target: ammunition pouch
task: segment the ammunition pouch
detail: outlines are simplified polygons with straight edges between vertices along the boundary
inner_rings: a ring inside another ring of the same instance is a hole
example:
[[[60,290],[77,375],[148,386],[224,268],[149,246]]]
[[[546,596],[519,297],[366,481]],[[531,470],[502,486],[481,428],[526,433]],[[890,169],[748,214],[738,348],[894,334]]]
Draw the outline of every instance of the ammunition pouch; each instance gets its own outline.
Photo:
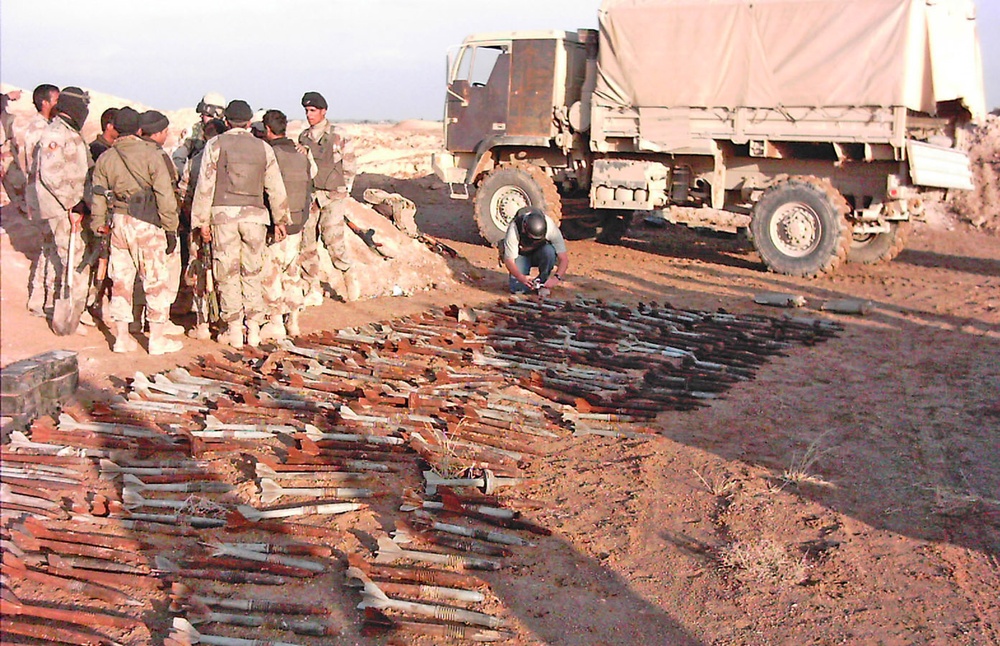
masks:
[[[145,188],[129,197],[127,201],[128,214],[137,219],[154,225],[160,228],[161,222],[158,211],[155,193],[149,188]]]

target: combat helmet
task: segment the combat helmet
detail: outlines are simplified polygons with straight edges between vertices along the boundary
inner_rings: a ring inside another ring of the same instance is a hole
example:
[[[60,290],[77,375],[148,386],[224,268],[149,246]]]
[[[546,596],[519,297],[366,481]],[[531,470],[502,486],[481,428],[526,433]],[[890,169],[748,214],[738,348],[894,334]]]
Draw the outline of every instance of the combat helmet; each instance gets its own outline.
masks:
[[[224,108],[226,104],[225,98],[221,94],[214,92],[208,92],[200,101],[196,109],[199,114],[213,118],[223,118]]]
[[[534,206],[525,206],[518,210],[515,216],[520,222],[520,233],[530,239],[537,241],[545,239],[547,232],[547,227],[546,218],[542,210]]]

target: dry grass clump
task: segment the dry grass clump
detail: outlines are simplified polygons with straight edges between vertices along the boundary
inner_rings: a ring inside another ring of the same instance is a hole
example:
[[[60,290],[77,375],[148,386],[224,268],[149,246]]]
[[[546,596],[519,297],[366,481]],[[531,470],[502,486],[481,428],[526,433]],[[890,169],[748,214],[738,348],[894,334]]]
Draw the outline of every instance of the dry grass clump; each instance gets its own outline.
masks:
[[[759,540],[737,541],[723,548],[718,556],[722,566],[733,571],[736,577],[744,583],[797,584],[806,578],[807,569],[804,559],[794,559],[781,544],[765,539]]]
[[[740,484],[738,479],[734,476],[726,472],[721,475],[713,474],[707,467],[701,470],[691,470],[704,486],[708,493],[721,498],[731,498],[736,492]]]
[[[834,488],[834,484],[812,474],[813,468],[820,458],[830,452],[832,447],[821,448],[823,442],[830,431],[826,431],[810,443],[802,455],[797,452],[793,453],[789,467],[781,475],[781,484],[779,489],[789,485],[800,486],[805,483]]]

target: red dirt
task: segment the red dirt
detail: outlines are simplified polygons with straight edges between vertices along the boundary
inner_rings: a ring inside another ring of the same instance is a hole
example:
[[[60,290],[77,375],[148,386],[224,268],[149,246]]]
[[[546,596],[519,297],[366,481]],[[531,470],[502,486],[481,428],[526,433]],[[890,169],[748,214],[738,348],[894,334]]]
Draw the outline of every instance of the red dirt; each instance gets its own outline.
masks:
[[[529,471],[541,480],[523,494],[545,504],[532,518],[555,532],[532,548],[519,550],[503,571],[486,576],[492,594],[486,610],[510,620],[515,644],[766,644],[787,643],[1000,644],[1000,328],[1000,246],[995,237],[960,224],[952,230],[918,226],[906,251],[890,264],[871,267],[845,265],[833,275],[810,281],[768,274],[752,250],[739,240],[704,237],[682,228],[648,229],[638,224],[617,247],[586,241],[570,242],[570,285],[556,289],[555,299],[579,295],[629,303],[658,301],[680,308],[782,316],[785,312],[753,304],[753,295],[766,291],[793,292],[809,298],[806,315],[838,320],[846,329],[838,337],[813,347],[798,347],[766,364],[755,377],[698,412],[661,412],[653,439],[563,438],[549,458],[534,461]],[[457,249],[461,257],[448,263],[457,282],[439,290],[351,303],[328,302],[304,316],[304,332],[342,328],[453,305],[476,305],[502,299],[507,284],[491,249],[478,244],[470,203],[451,201],[434,180],[360,176],[354,194],[373,185],[405,195],[418,204],[417,225]],[[99,399],[118,392],[136,370],[154,374],[219,349],[215,343],[186,341],[184,352],[163,357],[113,355],[105,333],[59,339],[23,310],[27,261],[5,236],[2,242],[2,364],[57,347],[79,351],[83,399]],[[346,634],[321,643],[383,643],[359,634],[358,596],[341,590],[342,569],[316,582],[309,596],[329,603]],[[332,545],[341,553],[365,552],[386,519],[368,512],[334,524],[342,532]],[[144,616],[151,628],[118,637],[135,645],[164,637],[166,624],[163,592]],[[835,316],[813,310],[826,299],[870,298],[874,309],[865,317]],[[782,478],[799,467],[799,478]]]

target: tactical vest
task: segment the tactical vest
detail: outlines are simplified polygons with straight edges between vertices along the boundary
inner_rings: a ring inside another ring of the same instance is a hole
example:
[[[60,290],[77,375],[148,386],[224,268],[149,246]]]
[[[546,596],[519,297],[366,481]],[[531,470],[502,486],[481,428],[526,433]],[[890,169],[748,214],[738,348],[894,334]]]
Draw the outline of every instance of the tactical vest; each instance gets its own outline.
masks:
[[[275,154],[287,195],[291,218],[291,224],[287,226],[286,231],[290,234],[298,233],[302,228],[307,215],[311,199],[310,182],[310,165],[307,156],[299,152],[292,141],[286,138],[270,141]]]
[[[264,146],[265,144],[251,135],[234,134],[218,137],[216,142],[220,150],[213,206],[249,206],[264,208],[264,178],[267,162]]]
[[[314,141],[306,129],[300,138],[300,142],[311,150],[318,168],[316,176],[313,181],[315,188],[319,190],[335,191],[346,187],[346,182],[344,176],[342,138],[328,130],[318,141]]]

